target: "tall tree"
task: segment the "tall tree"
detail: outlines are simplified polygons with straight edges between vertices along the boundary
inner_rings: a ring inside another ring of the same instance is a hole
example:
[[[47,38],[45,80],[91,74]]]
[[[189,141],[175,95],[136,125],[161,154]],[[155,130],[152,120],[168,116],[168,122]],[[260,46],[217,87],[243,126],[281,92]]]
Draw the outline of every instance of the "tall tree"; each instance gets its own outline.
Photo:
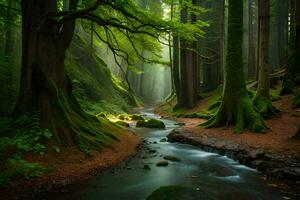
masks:
[[[281,93],[282,95],[286,94],[290,94],[294,92],[293,91],[295,85],[299,85],[300,81],[299,77],[300,75],[300,44],[300,2],[296,0],[295,1],[291,1],[291,11],[292,13],[290,14],[291,18],[291,22],[290,24],[291,26],[290,31],[291,29],[290,38],[290,53],[288,61],[287,68],[283,83],[283,87]]]
[[[248,3],[249,4],[248,8],[249,16],[248,21],[249,19],[248,26],[249,26],[248,29],[249,32],[248,39],[248,78],[256,78],[257,71],[256,62],[257,64],[256,57],[256,42],[255,42],[257,38],[256,36],[257,28],[257,24],[255,18],[255,11],[256,1],[254,0],[249,0]]]
[[[57,23],[47,17],[45,13],[57,13],[57,1],[49,0],[21,0],[22,16],[22,29],[23,33],[22,42],[22,70],[19,97],[14,112],[17,115],[30,112],[39,112],[41,116],[41,126],[51,129],[55,137],[60,144],[70,145],[74,145],[76,140],[81,145],[95,144],[101,146],[113,136],[105,133],[96,126],[97,120],[83,111],[72,94],[72,84],[65,71],[64,64],[65,52],[71,42],[75,27],[75,18],[68,20],[60,30]],[[78,0],[71,0],[69,7],[71,11],[76,11]]]
[[[228,40],[225,73],[225,84],[222,98],[222,102],[215,116],[202,125],[207,128],[212,127],[223,126],[233,124],[237,125],[235,129],[237,133],[241,133],[246,127],[255,132],[265,132],[267,128],[261,116],[253,105],[246,88],[243,70],[242,52],[243,32],[243,1],[239,0],[229,0],[228,32]]]
[[[193,48],[198,46],[196,42],[192,43],[183,38],[180,38],[180,94],[181,96],[179,101],[177,107],[184,108],[192,108],[197,101],[198,82],[199,78],[198,72],[198,57]],[[189,14],[188,6],[186,1],[181,1],[181,23],[187,24],[188,22],[195,23],[196,21],[196,17],[193,13],[191,17]],[[196,1],[191,2],[196,4]],[[190,18],[193,21],[189,21]]]
[[[88,114],[82,110],[72,93],[72,83],[66,73],[64,65],[65,52],[71,43],[75,28],[76,19],[81,18],[93,21],[105,31],[106,35],[106,40],[102,38],[100,34],[96,34],[105,44],[110,45],[111,50],[123,52],[117,45],[111,46],[107,40],[114,37],[111,29],[116,28],[115,30],[131,38],[133,34],[145,34],[155,38],[159,38],[159,36],[172,28],[185,29],[190,30],[186,34],[192,37],[195,33],[189,27],[177,25],[158,19],[154,19],[149,12],[147,14],[131,1],[96,0],[92,6],[77,11],[78,0],[69,0],[69,11],[61,13],[58,9],[58,0],[21,0],[22,14],[22,72],[19,97],[14,111],[15,115],[19,115],[30,112],[36,112],[40,113],[41,123],[42,127],[51,129],[55,138],[60,144],[71,145],[77,144],[82,147],[102,147],[109,144],[115,136],[110,131],[112,125],[105,123],[100,123],[96,117]],[[99,7],[110,10],[105,16],[96,12]],[[116,13],[118,12],[119,20],[115,20]]]
[[[254,103],[258,109],[258,110],[263,116],[267,116],[276,114],[277,110],[273,106],[270,100],[269,96],[270,84],[269,73],[270,69],[269,62],[269,30],[270,22],[269,24],[270,15],[269,11],[270,5],[270,0],[259,0],[259,28],[260,26],[259,35],[260,40],[259,43],[259,69],[258,86],[255,98]]]

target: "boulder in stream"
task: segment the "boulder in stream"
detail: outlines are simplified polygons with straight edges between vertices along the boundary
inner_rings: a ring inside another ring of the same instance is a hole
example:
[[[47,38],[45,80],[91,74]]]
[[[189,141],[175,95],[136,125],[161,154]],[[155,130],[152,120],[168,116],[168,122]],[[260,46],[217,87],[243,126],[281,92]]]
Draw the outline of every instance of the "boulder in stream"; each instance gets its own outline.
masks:
[[[157,162],[156,166],[163,167],[164,166],[168,166],[169,162],[168,164],[168,161],[164,160],[160,160],[162,161]]]

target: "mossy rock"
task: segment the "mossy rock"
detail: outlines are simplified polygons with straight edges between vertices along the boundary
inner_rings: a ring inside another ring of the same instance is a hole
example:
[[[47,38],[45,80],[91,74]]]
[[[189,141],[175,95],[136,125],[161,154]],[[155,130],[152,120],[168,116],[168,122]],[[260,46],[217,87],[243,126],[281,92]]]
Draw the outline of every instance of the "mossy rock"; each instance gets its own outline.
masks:
[[[155,119],[151,119],[147,121],[147,123],[146,127],[149,128],[165,128],[165,124],[160,120]]]
[[[126,115],[124,114],[122,114],[117,117],[121,120],[125,120],[128,119]]]
[[[138,120],[136,124],[136,127],[146,127],[147,126],[147,122],[143,120]]]
[[[203,113],[194,113],[192,114],[184,115],[185,118],[196,118],[205,119],[209,119],[213,116],[211,114]]]
[[[102,112],[98,114],[95,116],[99,118],[107,119],[107,117],[106,113]]]
[[[145,120],[141,115],[137,115],[135,114],[130,116],[131,120],[137,121],[140,120],[144,121]]]
[[[164,186],[166,187],[161,187],[152,193],[146,200],[202,200],[206,199],[207,200],[212,199],[216,199],[209,195],[204,193],[198,188],[191,187],[187,186]]]
[[[117,125],[125,127],[130,127],[129,123],[122,121],[118,121],[114,123],[118,124]]]

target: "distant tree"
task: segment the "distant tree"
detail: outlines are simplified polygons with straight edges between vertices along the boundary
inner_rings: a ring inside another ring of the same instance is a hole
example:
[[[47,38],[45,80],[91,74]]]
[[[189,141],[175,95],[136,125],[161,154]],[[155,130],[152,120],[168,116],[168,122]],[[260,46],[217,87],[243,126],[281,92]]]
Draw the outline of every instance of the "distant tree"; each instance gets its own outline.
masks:
[[[294,86],[297,84],[299,85],[300,81],[300,2],[298,1],[291,1],[291,12],[290,17],[291,15],[290,42],[290,53],[289,57],[285,76],[283,82],[283,86],[281,93],[282,95],[286,94],[290,94],[293,93]]]
[[[214,127],[232,125],[236,125],[235,131],[240,134],[246,127],[255,132],[265,132],[267,128],[261,116],[253,105],[246,88],[243,69],[242,53],[243,31],[243,1],[239,0],[229,0],[228,33],[228,40],[226,61],[225,74],[225,82],[221,105],[220,106],[215,116],[202,125],[207,128]]]
[[[257,73],[257,65],[256,67],[257,61],[256,50],[257,44],[256,46],[257,34],[257,30],[258,24],[256,18],[256,6],[257,8],[256,1],[254,0],[248,0],[248,8],[249,16],[248,21],[249,19],[248,26],[248,34],[249,32],[248,39],[248,77],[251,79],[256,79]]]
[[[259,3],[259,59],[259,66],[258,87],[256,93],[255,100],[254,98],[254,103],[260,113],[264,116],[276,115],[277,109],[273,107],[272,103],[269,98],[270,82],[269,76],[270,72],[269,57],[269,29],[270,15],[269,11],[270,5],[270,0],[260,0]]]

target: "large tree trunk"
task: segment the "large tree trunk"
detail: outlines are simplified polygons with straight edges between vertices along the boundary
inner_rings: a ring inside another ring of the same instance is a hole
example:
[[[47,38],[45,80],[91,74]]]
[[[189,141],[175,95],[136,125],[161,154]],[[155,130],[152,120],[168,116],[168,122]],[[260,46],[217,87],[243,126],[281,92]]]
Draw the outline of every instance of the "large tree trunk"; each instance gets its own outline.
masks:
[[[182,99],[180,87],[181,83],[180,76],[180,72],[179,55],[179,37],[174,35],[173,36],[173,64],[174,74],[173,72],[174,80],[174,84],[176,93],[177,101],[177,107],[179,107],[183,104]]]
[[[21,0],[22,14],[22,26],[23,30],[22,45],[22,68],[20,88],[20,94],[14,112],[15,115],[20,115],[25,113],[36,112],[40,113],[41,122],[41,126],[51,130],[57,142],[64,145],[72,145],[77,144],[83,148],[92,147],[102,147],[110,142],[110,136],[99,128],[100,124],[96,126],[97,118],[89,115],[83,111],[72,94],[72,84],[66,73],[64,65],[65,52],[71,42],[75,26],[75,20],[71,20],[65,23],[62,28],[57,26],[57,22],[46,18],[45,13],[57,11],[57,2],[53,0]],[[70,9],[76,10],[77,0],[70,1]]]
[[[255,79],[256,77],[256,62],[257,64],[256,58],[256,54],[255,35],[255,27],[257,24],[255,23],[254,16],[254,8],[255,2],[254,0],[250,0],[248,1],[249,5],[249,19],[248,26],[249,31],[248,42],[248,77],[252,79]]]
[[[197,48],[197,44],[195,43],[191,44],[191,43],[182,38],[180,40],[180,54],[181,84],[180,90],[181,100],[180,105],[178,101],[178,107],[185,108],[192,108],[195,104],[197,100],[197,94],[198,88],[197,90],[198,70],[196,69],[198,66],[198,57],[196,53],[192,50],[189,49],[193,49],[193,47]],[[186,5],[182,5],[181,12],[181,22],[183,23],[187,23],[189,18],[188,14],[188,10]],[[190,17],[193,18],[193,19],[195,23],[195,16]]]
[[[232,124],[236,124],[236,132],[241,133],[245,127],[255,132],[265,132],[267,128],[262,118],[253,105],[246,88],[243,70],[242,52],[243,32],[243,1],[239,0],[229,0],[228,34],[227,57],[226,55],[225,82],[222,102],[215,116],[202,125],[206,127],[226,126]]]
[[[276,114],[277,110],[273,107],[269,97],[270,84],[269,73],[270,66],[269,65],[269,29],[270,15],[269,11],[270,5],[270,0],[259,0],[259,20],[260,28],[259,33],[260,37],[259,46],[259,69],[258,86],[255,98],[254,103],[258,110],[263,116],[268,117]]]
[[[180,84],[180,92],[181,98],[180,96],[181,101],[179,103],[178,101],[177,107],[181,108],[186,107],[187,101],[186,103],[187,97],[187,81],[188,57],[188,51],[186,48],[188,47],[186,39],[180,38],[180,75],[181,79]],[[186,6],[182,6],[181,11],[181,16],[180,14],[181,19],[181,23],[187,23],[187,8]]]
[[[284,79],[283,84],[283,88],[281,92],[282,95],[289,94],[293,93],[294,87],[296,85],[300,85],[300,2],[298,1],[292,1],[291,10],[292,11],[291,16],[291,26],[290,30],[294,32],[291,32],[290,41],[290,53],[288,62],[287,66],[287,70]]]

